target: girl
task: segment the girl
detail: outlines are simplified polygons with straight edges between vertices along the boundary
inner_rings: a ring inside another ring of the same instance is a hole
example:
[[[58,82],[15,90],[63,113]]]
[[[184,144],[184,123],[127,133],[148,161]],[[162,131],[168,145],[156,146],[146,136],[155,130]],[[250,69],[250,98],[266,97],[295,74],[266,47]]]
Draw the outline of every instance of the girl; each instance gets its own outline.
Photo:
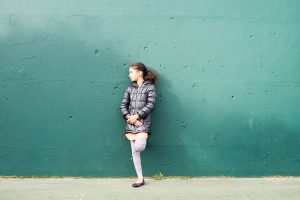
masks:
[[[142,172],[140,153],[142,151],[145,149],[148,136],[151,134],[151,113],[155,107],[156,93],[156,89],[155,85],[157,80],[157,75],[155,71],[151,70],[147,70],[146,66],[142,63],[134,63],[130,65],[129,72],[129,77],[132,83],[126,90],[121,103],[120,109],[122,113],[124,118],[127,122],[125,129],[125,135],[131,144],[132,156],[134,165],[138,178],[138,180],[131,186],[135,187],[139,187],[145,184]]]

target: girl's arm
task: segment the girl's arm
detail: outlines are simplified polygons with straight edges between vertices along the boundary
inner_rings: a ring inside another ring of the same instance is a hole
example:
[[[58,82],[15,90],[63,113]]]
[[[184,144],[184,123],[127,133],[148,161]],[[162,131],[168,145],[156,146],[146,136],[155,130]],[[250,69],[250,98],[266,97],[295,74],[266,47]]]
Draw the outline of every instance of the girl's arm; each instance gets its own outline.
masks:
[[[120,109],[121,113],[122,112],[124,120],[125,118],[126,120],[128,116],[126,116],[130,114],[128,110],[128,106],[130,101],[129,91],[129,87],[128,87],[125,92],[123,96],[123,98],[121,102]]]
[[[149,90],[148,92],[147,103],[144,107],[137,111],[137,113],[140,119],[145,119],[149,113],[150,113],[154,110],[156,98],[156,89],[155,85],[152,85]]]

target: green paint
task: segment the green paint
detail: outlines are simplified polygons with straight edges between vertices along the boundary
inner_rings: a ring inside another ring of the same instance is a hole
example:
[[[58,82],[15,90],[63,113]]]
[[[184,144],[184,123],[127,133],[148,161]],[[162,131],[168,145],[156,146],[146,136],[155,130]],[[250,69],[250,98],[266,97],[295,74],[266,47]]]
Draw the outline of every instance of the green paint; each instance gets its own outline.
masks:
[[[300,67],[300,2],[291,0],[259,1],[220,1],[145,1],[135,0],[122,2],[113,0],[89,1],[30,1],[25,2],[15,1],[0,1],[0,175],[101,176],[135,176],[129,144],[123,136],[124,122],[119,111],[119,106],[124,90],[129,83],[127,66],[134,61],[141,61],[156,69],[160,75],[158,103],[153,117],[153,134],[142,157],[145,176],[151,176],[158,171],[165,175],[202,176],[243,176],[300,175]]]

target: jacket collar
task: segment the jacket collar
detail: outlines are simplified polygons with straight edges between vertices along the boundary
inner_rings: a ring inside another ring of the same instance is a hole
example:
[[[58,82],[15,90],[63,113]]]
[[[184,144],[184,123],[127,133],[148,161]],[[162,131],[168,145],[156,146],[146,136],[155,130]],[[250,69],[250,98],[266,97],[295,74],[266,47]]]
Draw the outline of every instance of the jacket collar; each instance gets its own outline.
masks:
[[[143,82],[141,86],[151,83],[151,81],[147,80]],[[132,85],[136,87],[139,87],[137,83],[136,82],[132,82]]]

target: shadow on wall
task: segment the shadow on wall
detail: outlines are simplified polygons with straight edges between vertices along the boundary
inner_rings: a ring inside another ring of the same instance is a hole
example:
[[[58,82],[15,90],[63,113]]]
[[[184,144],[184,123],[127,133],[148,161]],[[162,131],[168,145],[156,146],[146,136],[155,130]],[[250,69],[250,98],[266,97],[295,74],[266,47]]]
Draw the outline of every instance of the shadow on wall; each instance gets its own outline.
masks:
[[[157,86],[158,93],[157,94],[157,104],[153,116],[153,123],[152,134],[149,139],[148,147],[144,154],[145,159],[143,160],[146,175],[152,175],[160,172],[167,176],[178,175],[186,176],[188,171],[194,170],[195,166],[194,160],[187,156],[186,148],[185,137],[190,137],[186,131],[188,124],[184,116],[181,104],[177,95],[172,92],[172,83],[164,76],[159,74],[159,82]]]
[[[196,96],[179,96],[173,93],[172,82],[168,81],[165,76],[161,76],[158,88],[158,100],[156,109],[153,116],[153,135],[149,143],[148,149],[145,153],[145,166],[147,174],[161,172],[166,175],[201,176],[257,176],[290,175],[299,176],[300,172],[300,145],[299,125],[289,120],[289,116],[284,114],[286,111],[279,108],[270,110],[270,106],[275,108],[280,106],[275,103],[264,104],[272,95],[267,98],[265,96],[257,97],[242,96],[239,98],[234,98],[230,95],[223,97],[218,97],[217,94],[212,93],[208,96],[205,92],[206,88],[201,89],[204,101],[199,101]],[[255,85],[251,90],[258,91],[262,90],[263,86]],[[231,93],[229,88],[226,86],[220,86],[222,90]],[[288,105],[289,101],[281,102],[281,106]],[[182,102],[189,102],[183,105]],[[188,86],[182,88],[188,89]]]

